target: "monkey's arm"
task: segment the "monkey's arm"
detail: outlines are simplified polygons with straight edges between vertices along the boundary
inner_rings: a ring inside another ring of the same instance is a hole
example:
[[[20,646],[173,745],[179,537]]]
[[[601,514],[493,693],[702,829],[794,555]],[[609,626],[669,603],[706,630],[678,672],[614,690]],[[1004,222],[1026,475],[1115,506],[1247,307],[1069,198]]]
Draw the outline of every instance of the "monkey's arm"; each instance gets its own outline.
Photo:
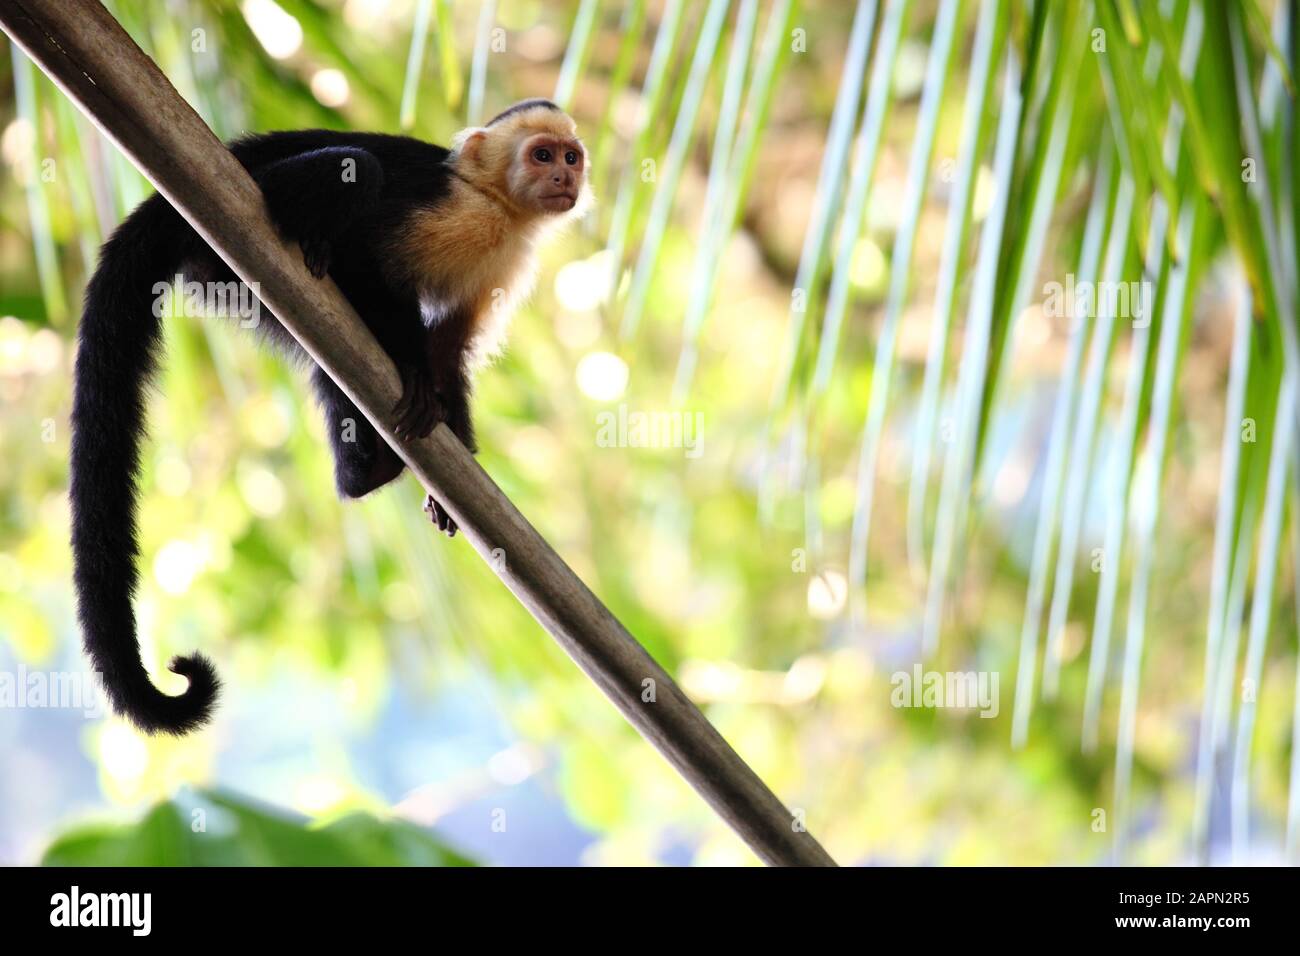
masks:
[[[272,221],[285,238],[298,241],[304,253],[304,261],[313,275],[319,279],[328,271],[334,246],[358,217],[378,199],[384,180],[382,166],[372,153],[357,147],[326,147],[296,155],[271,163],[255,171],[254,178],[263,192]]]

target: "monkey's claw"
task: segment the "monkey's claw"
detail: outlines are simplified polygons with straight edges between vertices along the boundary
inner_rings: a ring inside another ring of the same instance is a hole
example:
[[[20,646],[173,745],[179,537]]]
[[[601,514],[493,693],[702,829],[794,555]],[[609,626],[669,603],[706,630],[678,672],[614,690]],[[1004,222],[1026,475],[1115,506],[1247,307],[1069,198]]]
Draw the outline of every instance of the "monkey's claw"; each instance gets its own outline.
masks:
[[[448,538],[454,538],[458,529],[453,519],[431,495],[427,495],[423,510],[430,515],[431,522],[437,526],[439,530],[447,534]]]
[[[396,419],[394,430],[397,437],[406,440],[428,436],[439,422],[446,419],[445,408],[430,377],[423,372],[407,370],[403,372],[403,393],[394,409]]]
[[[303,252],[304,262],[312,276],[318,279],[323,278],[329,268],[331,261],[331,245],[329,240],[321,238],[301,239],[300,244]]]

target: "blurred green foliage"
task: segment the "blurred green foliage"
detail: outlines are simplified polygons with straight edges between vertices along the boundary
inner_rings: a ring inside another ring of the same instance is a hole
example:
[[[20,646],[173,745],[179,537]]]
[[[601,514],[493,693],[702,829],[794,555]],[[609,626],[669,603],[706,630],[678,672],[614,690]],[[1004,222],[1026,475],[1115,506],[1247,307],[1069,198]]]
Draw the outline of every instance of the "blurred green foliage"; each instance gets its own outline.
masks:
[[[47,848],[41,864],[49,866],[471,866],[467,859],[443,846],[422,829],[401,821],[385,821],[356,812],[322,826],[264,809],[228,795],[200,791],[190,801],[172,800],[153,807],[138,823],[126,825],[81,825],[62,834]]]

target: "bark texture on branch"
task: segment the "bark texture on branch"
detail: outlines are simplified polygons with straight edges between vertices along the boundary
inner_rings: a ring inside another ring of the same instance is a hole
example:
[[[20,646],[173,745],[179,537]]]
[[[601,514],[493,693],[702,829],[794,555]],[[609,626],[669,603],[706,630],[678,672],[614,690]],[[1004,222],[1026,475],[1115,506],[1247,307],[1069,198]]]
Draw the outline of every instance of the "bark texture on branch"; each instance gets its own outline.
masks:
[[[245,282],[257,285],[262,301],[395,448],[428,491],[449,511],[468,539],[520,601],[625,716],[766,863],[776,865],[834,865],[834,861],[739,756],[665,672],[547,544],[444,425],[422,441],[402,443],[393,437],[391,412],[400,395],[399,377],[389,359],[332,282],[311,278],[296,248],[290,251],[270,226],[258,188],[235,159],[98,0],[0,0],[0,25],[135,164]],[[654,680],[655,702],[641,701],[644,680]],[[506,560],[491,560],[498,547]]]

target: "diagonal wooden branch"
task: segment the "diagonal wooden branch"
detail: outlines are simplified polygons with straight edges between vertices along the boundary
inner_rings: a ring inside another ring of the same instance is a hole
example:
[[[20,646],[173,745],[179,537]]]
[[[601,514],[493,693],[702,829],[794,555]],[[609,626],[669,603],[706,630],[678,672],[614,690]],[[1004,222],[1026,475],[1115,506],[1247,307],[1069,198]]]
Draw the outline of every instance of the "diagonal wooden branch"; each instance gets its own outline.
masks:
[[[266,215],[260,192],[242,167],[102,5],[94,0],[0,0],[0,26],[140,168],[242,280],[257,288],[261,299],[394,447],[430,493],[446,507],[477,551],[486,558],[502,548],[506,561],[488,561],[506,585],[625,716],[762,859],[772,865],[835,865],[833,860],[734,751],[681,690],[533,528],[444,425],[423,441],[402,444],[393,437],[391,411],[400,396],[399,378],[391,362],[331,281],[316,281],[276,234]],[[642,702],[643,680],[654,680],[655,701]]]

